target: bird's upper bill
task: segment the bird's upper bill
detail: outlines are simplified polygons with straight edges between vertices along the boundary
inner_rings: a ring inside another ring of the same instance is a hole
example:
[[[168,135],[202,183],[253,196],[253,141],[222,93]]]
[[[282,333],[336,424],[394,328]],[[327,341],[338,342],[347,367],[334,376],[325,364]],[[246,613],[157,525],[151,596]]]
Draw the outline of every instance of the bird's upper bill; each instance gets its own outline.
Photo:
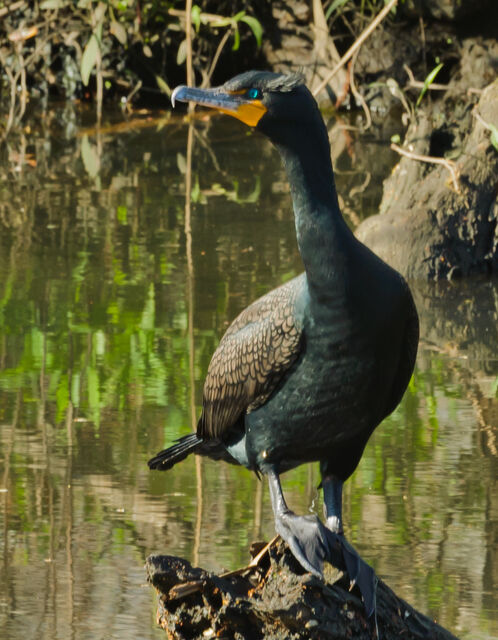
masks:
[[[171,96],[171,101],[174,108],[176,101],[185,102],[190,102],[215,109],[232,116],[240,120],[250,126],[255,127],[263,116],[267,112],[267,108],[262,102],[257,91],[254,98],[248,90],[228,91],[223,87],[208,89],[204,89],[188,87],[183,84],[175,88]]]

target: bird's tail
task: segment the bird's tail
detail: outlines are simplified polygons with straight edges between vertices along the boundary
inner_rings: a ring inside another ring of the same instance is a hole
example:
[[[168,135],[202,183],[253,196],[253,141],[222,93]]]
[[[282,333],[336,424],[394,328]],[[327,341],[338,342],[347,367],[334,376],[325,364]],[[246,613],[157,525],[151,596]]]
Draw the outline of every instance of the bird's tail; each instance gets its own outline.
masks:
[[[174,445],[160,452],[148,461],[148,465],[150,469],[167,470],[171,468],[177,463],[183,460],[189,455],[196,452],[196,451],[204,440],[193,433],[178,439]]]

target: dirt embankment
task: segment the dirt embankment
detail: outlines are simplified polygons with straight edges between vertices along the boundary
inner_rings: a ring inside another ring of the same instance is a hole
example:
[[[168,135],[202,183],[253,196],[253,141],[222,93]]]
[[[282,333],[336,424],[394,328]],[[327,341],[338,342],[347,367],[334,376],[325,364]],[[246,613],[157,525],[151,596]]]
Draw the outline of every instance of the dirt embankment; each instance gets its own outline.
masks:
[[[479,91],[484,81],[473,62],[485,56],[486,50],[482,45],[473,44],[462,51],[462,69],[473,69],[473,74],[462,73],[469,83],[458,82],[451,86],[438,102],[418,112],[408,129],[402,149],[410,155],[401,159],[385,182],[379,214],[365,220],[357,230],[357,236],[384,259],[407,277],[433,280],[465,276],[470,274],[498,272],[498,149],[492,143],[493,126],[498,131],[498,80],[491,83],[479,93],[468,93],[465,87],[475,89],[476,79]]]

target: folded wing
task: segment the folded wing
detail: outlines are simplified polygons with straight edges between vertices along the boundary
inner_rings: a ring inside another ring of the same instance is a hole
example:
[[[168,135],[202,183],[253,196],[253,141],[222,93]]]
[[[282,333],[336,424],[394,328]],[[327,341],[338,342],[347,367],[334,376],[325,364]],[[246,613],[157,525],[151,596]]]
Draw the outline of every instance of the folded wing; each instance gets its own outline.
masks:
[[[298,357],[302,346],[302,315],[298,310],[297,302],[305,284],[304,278],[299,276],[265,295],[246,308],[234,321],[226,332],[212,358],[204,385],[203,408],[197,431],[199,437],[221,439],[239,419],[243,413],[249,412],[265,403],[276,387],[282,377]]]

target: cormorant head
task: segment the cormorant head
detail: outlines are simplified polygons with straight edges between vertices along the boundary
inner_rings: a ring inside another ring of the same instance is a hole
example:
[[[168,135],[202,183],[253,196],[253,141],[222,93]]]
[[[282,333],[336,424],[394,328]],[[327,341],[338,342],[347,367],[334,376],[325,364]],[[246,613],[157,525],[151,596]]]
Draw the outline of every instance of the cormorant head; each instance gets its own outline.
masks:
[[[191,88],[181,85],[174,90],[171,99],[174,107],[175,101],[190,102],[213,108],[236,118],[262,132],[277,144],[284,144],[297,136],[297,132],[310,133],[317,120],[323,128],[323,122],[314,98],[304,84],[303,77],[299,74],[283,74],[259,71],[249,71],[236,76],[219,87],[208,89]]]

